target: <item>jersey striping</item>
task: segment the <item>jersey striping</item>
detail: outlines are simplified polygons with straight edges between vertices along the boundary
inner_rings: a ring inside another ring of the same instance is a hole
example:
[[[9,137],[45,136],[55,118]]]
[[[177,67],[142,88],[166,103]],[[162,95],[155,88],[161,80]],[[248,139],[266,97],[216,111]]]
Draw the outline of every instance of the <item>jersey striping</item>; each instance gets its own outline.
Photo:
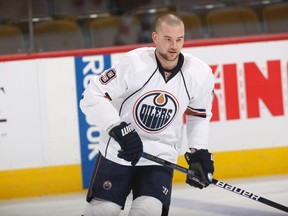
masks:
[[[133,128],[137,131],[143,143],[144,151],[174,163],[176,162],[182,143],[178,140],[182,140],[183,128],[183,116],[185,112],[187,116],[187,125],[188,147],[203,148],[208,148],[208,126],[212,115],[211,110],[213,97],[214,77],[209,66],[194,56],[186,54],[180,54],[178,64],[171,72],[170,78],[165,77],[165,71],[160,64],[155,55],[155,48],[146,47],[133,50],[123,55],[121,59],[111,68],[105,71],[102,75],[94,77],[83,94],[83,98],[80,103],[80,107],[87,117],[91,121],[101,129],[102,137],[101,135],[99,150],[105,157],[120,164],[127,165],[131,164],[117,157],[117,153],[120,149],[119,145],[114,139],[109,137],[107,130],[111,124],[115,124],[120,121],[125,121],[131,124]],[[154,163],[143,158],[136,165],[150,165]],[[93,111],[94,106],[98,108],[97,112]]]

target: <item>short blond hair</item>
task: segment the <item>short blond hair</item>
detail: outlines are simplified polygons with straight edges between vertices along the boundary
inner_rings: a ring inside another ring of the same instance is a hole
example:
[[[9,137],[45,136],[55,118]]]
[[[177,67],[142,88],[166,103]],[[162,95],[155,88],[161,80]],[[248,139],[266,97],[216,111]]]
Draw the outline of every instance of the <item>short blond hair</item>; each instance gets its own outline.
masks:
[[[155,24],[155,32],[158,32],[160,28],[160,26],[164,23],[165,23],[170,26],[174,26],[183,25],[184,27],[184,24],[182,20],[177,16],[173,14],[165,14],[167,15],[160,16],[157,20]]]

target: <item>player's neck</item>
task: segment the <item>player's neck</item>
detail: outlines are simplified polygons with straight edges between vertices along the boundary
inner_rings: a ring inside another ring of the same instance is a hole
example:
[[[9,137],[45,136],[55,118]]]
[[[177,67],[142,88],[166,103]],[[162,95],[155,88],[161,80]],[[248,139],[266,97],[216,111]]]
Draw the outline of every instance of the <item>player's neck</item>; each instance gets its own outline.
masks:
[[[170,61],[164,58],[161,54],[157,53],[157,52],[156,50],[156,55],[162,67],[166,72],[170,72],[173,68],[175,68],[178,63],[178,59],[180,58],[177,58],[172,61]]]

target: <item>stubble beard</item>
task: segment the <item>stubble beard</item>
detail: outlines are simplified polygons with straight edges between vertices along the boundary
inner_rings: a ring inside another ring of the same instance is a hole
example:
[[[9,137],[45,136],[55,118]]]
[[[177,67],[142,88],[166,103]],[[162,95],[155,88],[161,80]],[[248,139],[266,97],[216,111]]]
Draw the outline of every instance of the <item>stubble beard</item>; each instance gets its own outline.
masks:
[[[167,54],[159,52],[159,54],[165,61],[172,62],[177,60],[179,56],[179,53],[176,53],[178,54],[174,57],[170,57],[169,54]]]

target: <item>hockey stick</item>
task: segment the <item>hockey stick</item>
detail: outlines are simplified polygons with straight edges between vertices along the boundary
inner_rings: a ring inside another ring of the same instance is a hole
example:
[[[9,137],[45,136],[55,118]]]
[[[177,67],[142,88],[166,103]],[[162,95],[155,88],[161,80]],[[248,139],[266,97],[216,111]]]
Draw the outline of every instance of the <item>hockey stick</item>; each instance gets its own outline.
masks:
[[[243,196],[270,206],[288,213],[288,207],[282,205],[252,193],[240,188],[218,180],[213,178],[212,180],[212,184],[216,186],[227,190]],[[189,175],[192,179],[199,183],[203,185],[198,177],[196,177],[194,172],[193,171],[186,168],[170,162],[160,158],[147,153],[143,152],[142,157],[157,163],[176,170]]]

